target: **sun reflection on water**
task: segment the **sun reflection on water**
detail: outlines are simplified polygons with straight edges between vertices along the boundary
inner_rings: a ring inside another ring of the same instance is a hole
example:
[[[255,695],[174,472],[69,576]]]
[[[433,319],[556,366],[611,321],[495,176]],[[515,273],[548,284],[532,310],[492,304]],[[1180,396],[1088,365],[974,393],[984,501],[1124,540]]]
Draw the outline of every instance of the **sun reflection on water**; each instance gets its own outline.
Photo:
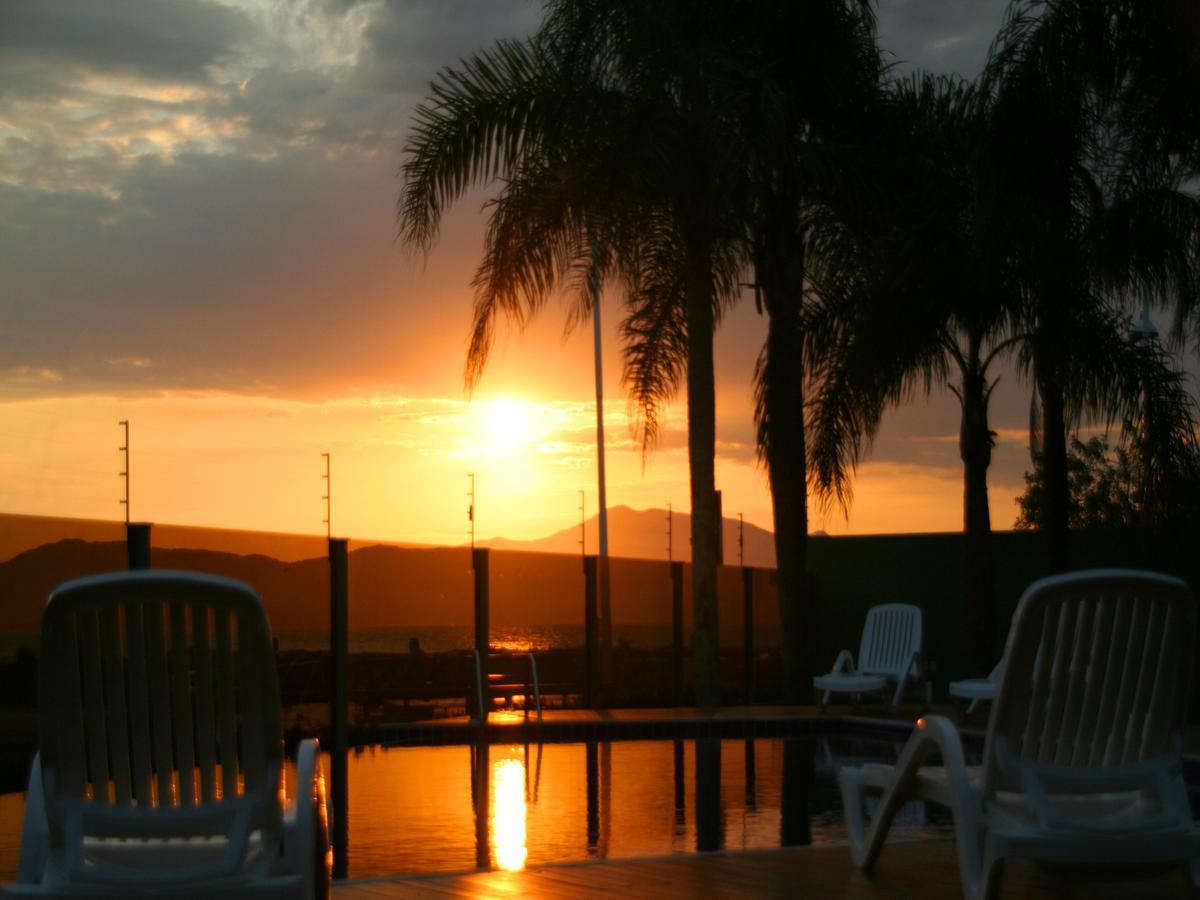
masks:
[[[496,761],[492,766],[491,777],[492,802],[490,822],[490,839],[496,868],[515,872],[524,868],[528,852],[526,841],[526,827],[525,766],[521,759],[509,758]]]

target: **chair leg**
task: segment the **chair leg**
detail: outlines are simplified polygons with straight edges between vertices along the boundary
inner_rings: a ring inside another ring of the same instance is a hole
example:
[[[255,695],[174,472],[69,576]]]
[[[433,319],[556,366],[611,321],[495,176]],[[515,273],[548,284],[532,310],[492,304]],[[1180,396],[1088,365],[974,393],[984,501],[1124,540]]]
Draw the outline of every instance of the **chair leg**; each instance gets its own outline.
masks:
[[[985,849],[980,873],[971,873],[970,881],[967,869],[963,868],[963,849],[960,844],[960,867],[964,892],[964,896],[970,900],[999,900],[1005,859],[997,853],[990,839]]]

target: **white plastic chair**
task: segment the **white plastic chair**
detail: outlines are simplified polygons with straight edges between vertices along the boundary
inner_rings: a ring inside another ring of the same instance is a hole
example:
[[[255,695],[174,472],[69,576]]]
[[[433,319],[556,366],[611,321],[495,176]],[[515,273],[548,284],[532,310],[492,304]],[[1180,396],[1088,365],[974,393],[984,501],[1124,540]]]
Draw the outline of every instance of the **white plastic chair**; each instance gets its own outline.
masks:
[[[987,733],[983,765],[975,770],[966,767],[958,732],[950,719],[939,716],[922,717],[896,765],[841,769],[839,777],[854,863],[869,871],[878,856],[895,813],[905,801],[916,798],[948,805],[954,814],[960,875],[965,896],[992,898],[998,894],[1003,860],[1013,856],[1062,863],[1137,865],[1178,862],[1190,864],[1192,881],[1200,886],[1200,830],[1194,825],[1182,773],[1182,735],[1192,668],[1195,622],[1195,600],[1182,580],[1154,574],[1121,570],[1097,570],[1047,578],[1033,584],[1020,600],[1009,635],[1004,666]],[[882,794],[868,828],[863,822],[866,795]],[[940,753],[944,765],[921,768],[931,752]]]
[[[312,898],[327,895],[329,871],[326,797],[316,740],[304,740],[298,749],[296,799],[283,811],[282,754],[278,682],[268,624],[259,597],[247,585],[228,579],[182,572],[139,571],[83,578],[54,590],[43,614],[39,687],[39,752],[33,763],[27,795],[16,894],[126,897],[161,894],[214,897],[221,894]]]
[[[899,706],[905,687],[910,683],[922,680],[921,657],[923,634],[923,620],[920,608],[910,604],[884,604],[870,608],[866,618],[860,644],[857,667],[853,656],[847,649],[840,652],[830,673],[813,678],[814,687],[823,692],[819,706],[824,710],[832,693],[847,693],[855,695],[856,701],[862,693],[885,690],[894,682],[895,688],[891,703],[892,708]]]
[[[948,689],[951,696],[961,700],[969,701],[966,711],[967,715],[972,715],[980,703],[994,701],[997,692],[999,679],[1003,666],[1002,659],[985,678],[974,678],[951,682]]]

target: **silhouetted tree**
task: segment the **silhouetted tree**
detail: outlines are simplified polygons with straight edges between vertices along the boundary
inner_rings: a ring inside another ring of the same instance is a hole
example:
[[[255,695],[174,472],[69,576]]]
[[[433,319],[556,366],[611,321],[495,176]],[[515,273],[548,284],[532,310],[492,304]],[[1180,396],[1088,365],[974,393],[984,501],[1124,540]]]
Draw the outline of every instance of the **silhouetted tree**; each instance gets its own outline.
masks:
[[[712,337],[722,306],[733,299],[743,244],[745,165],[736,143],[725,139],[732,106],[721,75],[730,53],[729,5],[688,3],[576,2],[551,2],[538,34],[528,42],[502,42],[445,71],[415,115],[416,126],[407,146],[398,216],[402,237],[427,249],[435,237],[442,210],[470,187],[502,179],[503,187],[493,202],[485,256],[477,274],[475,320],[466,376],[473,385],[486,359],[497,317],[505,314],[519,323],[537,310],[560,283],[577,295],[576,317],[587,313],[594,289],[605,277],[619,277],[625,286],[629,313],[624,324],[627,382],[640,410],[643,441],[654,441],[659,406],[686,379],[692,518],[694,641],[697,703],[713,705],[719,701],[716,571],[719,526],[715,490],[715,405]]]
[[[1019,359],[1036,386],[1031,418],[1031,448],[1041,454],[1045,493],[1044,525],[1051,569],[1060,570],[1068,566],[1069,491],[1067,465],[1067,433],[1086,411],[1110,420],[1120,417],[1137,398],[1117,392],[1127,381],[1115,377],[1105,350],[1121,337],[1118,310],[1128,300],[1176,305],[1181,324],[1197,308],[1200,211],[1195,196],[1182,189],[1196,170],[1200,133],[1194,108],[1196,81],[1180,74],[1195,70],[1195,45],[1173,33],[1178,24],[1196,21],[1195,11],[1176,3],[1149,4],[1128,0],[1020,0],[1013,4],[993,50],[983,82],[995,98],[996,131],[1006,165],[999,170],[1021,240],[1013,253],[1022,274],[1016,330],[1022,337]]]
[[[749,166],[751,207],[747,233],[753,265],[756,306],[768,318],[768,334],[756,368],[756,416],[760,460],[766,464],[772,498],[785,678],[789,698],[802,702],[811,699],[815,646],[813,599],[807,586],[808,474],[805,417],[806,340],[805,313],[809,270],[808,261],[814,218],[825,194],[835,190],[840,156],[865,134],[879,105],[882,64],[875,40],[873,15],[870,3],[827,0],[820,2],[750,5],[745,9],[754,38],[750,56],[738,64],[747,84],[738,120]]]
[[[1101,528],[1138,528],[1147,539],[1167,540],[1200,524],[1200,440],[1197,436],[1198,403],[1188,388],[1188,377],[1173,365],[1166,351],[1153,339],[1129,337],[1129,352],[1123,368],[1134,373],[1126,390],[1137,391],[1139,399],[1122,424],[1119,443],[1111,448],[1106,435],[1093,437],[1085,442],[1073,437],[1068,457],[1069,524],[1072,529]],[[1026,490],[1017,500],[1021,511],[1013,527],[1023,529],[1044,528],[1046,504],[1044,472],[1040,455],[1033,456],[1034,470],[1025,474]]]
[[[995,192],[988,96],[966,81],[917,74],[893,84],[874,140],[860,149],[859,178],[848,180],[873,187],[832,197],[832,215],[818,231],[820,252],[814,272],[819,300],[813,307],[814,358],[818,360],[813,404],[815,477],[821,495],[846,505],[850,497],[849,473],[869,450],[885,408],[905,402],[916,389],[944,385],[954,393],[961,407],[959,449],[964,471],[963,513],[967,579],[966,598],[974,655],[989,660],[995,651],[995,615],[987,476],[994,439],[988,418],[988,403],[996,380],[991,370],[997,358],[1008,348],[1010,258],[1001,198]]]

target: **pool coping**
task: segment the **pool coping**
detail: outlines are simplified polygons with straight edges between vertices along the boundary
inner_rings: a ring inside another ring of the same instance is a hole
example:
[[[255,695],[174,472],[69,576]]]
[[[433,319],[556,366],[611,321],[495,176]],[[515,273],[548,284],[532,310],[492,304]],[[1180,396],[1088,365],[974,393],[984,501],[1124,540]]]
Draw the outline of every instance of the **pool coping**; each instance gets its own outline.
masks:
[[[915,722],[839,714],[764,714],[724,711],[692,715],[644,713],[636,716],[609,716],[600,711],[594,717],[561,719],[475,722],[466,720],[393,724],[382,726],[382,746],[428,746],[461,744],[550,743],[670,739],[689,740],[705,739],[776,738],[837,735],[865,738],[903,739],[911,732]],[[965,727],[961,732],[968,745],[982,744],[983,732]]]
[[[381,726],[381,747],[468,745],[475,744],[587,743],[596,741],[742,739],[840,736],[863,739],[906,740],[915,725],[915,721],[850,714],[801,712],[791,713],[740,712],[735,709],[723,709],[717,712],[672,710],[598,711],[587,717],[532,719],[481,723],[465,719],[450,721],[403,723]],[[959,730],[965,749],[974,752],[984,751],[985,729],[960,725]],[[1200,755],[1184,754],[1181,759],[1185,782],[1200,786]]]

